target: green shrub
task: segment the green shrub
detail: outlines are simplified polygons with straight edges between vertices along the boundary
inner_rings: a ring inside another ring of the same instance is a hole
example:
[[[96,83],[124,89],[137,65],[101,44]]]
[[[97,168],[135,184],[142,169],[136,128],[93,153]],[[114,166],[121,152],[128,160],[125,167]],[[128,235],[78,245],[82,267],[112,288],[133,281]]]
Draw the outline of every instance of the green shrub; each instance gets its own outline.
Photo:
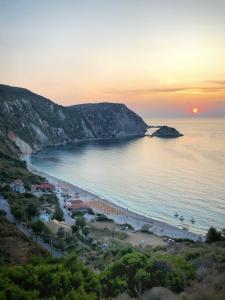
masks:
[[[132,297],[136,297],[145,291],[156,286],[161,286],[169,288],[177,292],[183,290],[189,280],[193,279],[194,270],[193,266],[187,261],[184,256],[177,256],[167,255],[160,253],[153,254],[149,259],[145,254],[138,252],[131,252],[115,260],[101,276],[101,283],[103,286],[103,292],[105,297],[113,297],[117,296],[117,292],[124,292],[126,289]],[[119,286],[115,286],[117,281]]]
[[[29,300],[32,299],[58,299],[56,300],[67,299],[93,300],[97,299],[99,291],[99,282],[97,276],[90,270],[83,265],[76,257],[72,256],[61,260],[49,258],[45,259],[36,259],[24,266],[8,266],[0,268],[0,295],[1,299]]]
[[[76,227],[81,228],[82,228],[86,225],[86,221],[85,221],[84,217],[77,217],[76,220]]]
[[[40,234],[46,232],[48,230],[44,222],[40,220],[38,220],[34,222],[31,225],[31,227],[33,231],[34,232],[38,234]]]
[[[66,220],[64,218],[64,214],[61,208],[58,206],[55,211],[52,217],[52,219],[57,219],[55,220],[61,221],[59,222]]]
[[[96,219],[98,221],[108,221],[113,222],[113,220],[108,218],[106,215],[99,213],[98,212]]]
[[[95,215],[95,214],[92,208],[87,208],[87,213],[91,215]]]
[[[78,217],[84,216],[85,212],[84,211],[76,210],[78,211],[73,211],[72,213],[72,217],[77,217],[80,216]]]
[[[216,241],[221,241],[222,239],[221,232],[216,230],[214,227],[210,227],[207,234],[206,238],[206,242],[209,243],[218,242]]]

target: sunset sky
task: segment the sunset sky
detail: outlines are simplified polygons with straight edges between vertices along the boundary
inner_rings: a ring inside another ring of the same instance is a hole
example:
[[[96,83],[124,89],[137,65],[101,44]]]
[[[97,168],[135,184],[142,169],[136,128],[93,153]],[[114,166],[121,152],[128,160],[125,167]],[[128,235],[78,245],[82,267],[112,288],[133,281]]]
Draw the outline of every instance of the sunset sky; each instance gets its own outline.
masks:
[[[57,0],[0,0],[0,82],[4,84],[13,85],[27,88],[49,98],[57,103],[65,105],[89,102],[100,102],[105,101],[122,102],[146,117],[179,117],[196,115],[203,116],[225,116],[225,0],[219,0]],[[193,108],[198,108],[198,114],[192,114]]]

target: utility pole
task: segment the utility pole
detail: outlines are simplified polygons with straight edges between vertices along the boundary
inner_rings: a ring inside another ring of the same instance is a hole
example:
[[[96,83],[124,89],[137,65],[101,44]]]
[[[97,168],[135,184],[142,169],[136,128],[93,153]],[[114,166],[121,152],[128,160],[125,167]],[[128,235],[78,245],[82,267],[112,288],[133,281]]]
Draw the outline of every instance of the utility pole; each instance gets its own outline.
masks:
[[[100,300],[102,299],[102,295],[101,286],[99,284],[99,292]]]
[[[38,256],[38,250],[37,237],[37,233],[35,233],[35,237],[36,249],[36,253]]]
[[[50,236],[50,241],[51,253],[51,257],[53,254],[53,233],[51,233]]]

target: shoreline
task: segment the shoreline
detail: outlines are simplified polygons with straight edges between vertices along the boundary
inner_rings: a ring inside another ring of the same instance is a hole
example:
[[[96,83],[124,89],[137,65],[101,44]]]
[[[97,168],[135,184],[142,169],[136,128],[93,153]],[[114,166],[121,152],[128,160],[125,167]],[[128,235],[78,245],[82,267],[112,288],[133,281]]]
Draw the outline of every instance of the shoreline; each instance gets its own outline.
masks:
[[[74,184],[70,183],[48,174],[42,171],[36,167],[32,165],[30,159],[30,155],[23,155],[22,158],[26,161],[28,170],[33,173],[46,178],[47,181],[59,187],[63,191],[70,194],[74,199],[77,191],[81,196],[81,200],[88,203],[95,212],[104,213],[108,218],[113,219],[115,223],[120,224],[128,223],[132,225],[136,230],[140,230],[144,226],[149,228],[150,232],[157,236],[163,237],[164,236],[175,239],[186,239],[194,241],[199,241],[199,238],[204,241],[204,236],[185,230],[181,229],[173,225],[147,217],[135,212],[131,211],[108,200],[102,198],[97,195],[86,190]]]

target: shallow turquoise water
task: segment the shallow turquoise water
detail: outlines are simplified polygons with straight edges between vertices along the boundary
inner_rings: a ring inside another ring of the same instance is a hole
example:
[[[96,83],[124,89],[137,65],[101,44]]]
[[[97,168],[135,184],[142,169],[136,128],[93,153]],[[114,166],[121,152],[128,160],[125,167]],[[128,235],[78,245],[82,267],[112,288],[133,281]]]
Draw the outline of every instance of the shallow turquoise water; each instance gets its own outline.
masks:
[[[152,119],[148,124],[165,124],[175,127],[185,135],[177,139],[143,138],[113,142],[108,141],[85,144],[75,144],[64,146],[48,148],[32,156],[31,161],[39,169],[59,178],[75,184],[115,203],[150,217],[179,226],[185,226],[195,232],[204,232],[212,225],[218,228],[225,228],[225,119],[184,119],[180,120],[174,119],[161,121]],[[182,222],[174,217],[176,211],[186,219]],[[196,220],[196,224],[191,224],[190,220],[192,217]]]

